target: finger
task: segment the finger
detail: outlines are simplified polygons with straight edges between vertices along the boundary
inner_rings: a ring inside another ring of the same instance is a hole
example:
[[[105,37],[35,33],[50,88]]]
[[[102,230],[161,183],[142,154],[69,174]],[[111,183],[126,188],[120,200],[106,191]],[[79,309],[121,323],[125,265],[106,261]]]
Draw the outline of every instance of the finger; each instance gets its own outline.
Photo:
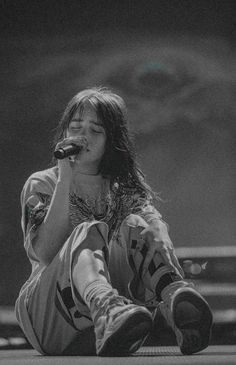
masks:
[[[82,136],[69,136],[71,137],[66,137],[62,140],[58,142],[58,145],[67,145],[73,142],[74,143],[80,143],[84,141],[85,141],[86,138]]]
[[[176,256],[172,241],[169,238],[169,247],[167,247],[169,253],[171,258],[171,262],[175,268],[177,268],[179,274],[183,276],[184,276],[184,272],[181,267],[178,260],[177,256]]]
[[[175,272],[177,272],[177,269],[173,263],[168,249],[166,247],[162,247],[160,250],[160,252],[161,256],[164,261],[164,262],[168,267]]]
[[[146,233],[147,231],[147,228],[145,228],[139,233],[142,238]]]
[[[86,137],[82,135],[77,135],[79,136],[72,136],[68,137],[69,144],[70,143],[72,142],[79,145],[86,145],[87,143],[88,142]]]
[[[56,148],[57,150],[57,148],[61,148],[69,144],[70,143],[71,143],[70,137],[67,137],[57,143]]]
[[[152,260],[154,256],[156,251],[154,250],[148,250],[143,264],[143,275],[145,275],[148,270],[149,264],[150,266],[151,260]]]
[[[137,244],[134,251],[134,252],[133,254],[135,259],[136,255],[138,255],[142,249],[145,243],[145,240],[142,238],[141,238],[137,240]]]
[[[181,266],[180,267],[179,261],[174,251],[171,251],[171,255],[173,264],[176,266],[182,277],[184,277],[185,276],[184,271]]]

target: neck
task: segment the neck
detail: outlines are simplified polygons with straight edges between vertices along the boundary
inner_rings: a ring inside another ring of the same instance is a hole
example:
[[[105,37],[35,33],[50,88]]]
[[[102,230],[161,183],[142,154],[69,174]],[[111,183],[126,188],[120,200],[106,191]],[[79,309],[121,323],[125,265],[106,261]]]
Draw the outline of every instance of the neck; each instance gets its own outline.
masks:
[[[91,189],[89,188],[96,186],[94,185],[99,185],[102,183],[103,179],[102,175],[100,174],[90,172],[92,171],[77,170],[75,176],[74,174],[73,180],[71,186],[72,190],[77,191],[77,189],[78,187],[81,191],[81,186],[83,186],[83,189]]]
[[[94,176],[99,175],[98,166],[97,164],[87,164],[86,162],[86,165],[80,164],[76,166],[75,175],[89,175]]]
[[[94,173],[85,171],[77,171],[77,175],[81,175],[96,176],[100,174],[98,172]]]

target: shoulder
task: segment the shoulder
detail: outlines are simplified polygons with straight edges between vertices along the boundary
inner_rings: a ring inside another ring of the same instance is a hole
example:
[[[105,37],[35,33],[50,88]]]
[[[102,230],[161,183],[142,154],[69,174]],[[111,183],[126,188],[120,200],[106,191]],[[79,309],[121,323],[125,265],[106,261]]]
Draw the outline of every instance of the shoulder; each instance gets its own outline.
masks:
[[[45,170],[38,171],[31,174],[26,181],[23,188],[23,191],[30,190],[38,189],[41,190],[41,189],[45,190],[46,189],[47,194],[53,193],[57,180],[58,174],[58,170],[56,166]]]
[[[58,169],[55,165],[54,167],[48,169],[35,172],[29,176],[28,180],[26,181],[31,180],[47,181],[53,183],[54,183],[57,181],[58,173]]]
[[[145,190],[144,189],[141,185],[134,181],[129,179],[129,180],[119,182],[117,185],[117,192],[119,195],[136,196],[145,196],[146,194]]]

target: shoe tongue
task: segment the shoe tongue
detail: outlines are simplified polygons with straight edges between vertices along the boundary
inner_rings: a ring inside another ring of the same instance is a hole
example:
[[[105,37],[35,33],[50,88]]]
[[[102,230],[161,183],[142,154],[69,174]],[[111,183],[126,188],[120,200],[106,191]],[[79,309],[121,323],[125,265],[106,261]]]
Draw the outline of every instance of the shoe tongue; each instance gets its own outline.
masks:
[[[108,305],[112,302],[113,298],[116,298],[117,294],[116,296],[115,290],[112,290],[101,296],[97,296],[93,298],[92,297],[90,308],[91,314],[93,321],[96,321],[99,316],[104,314]]]
[[[112,309],[113,310],[115,311],[113,312],[120,311],[119,307],[124,307],[127,305],[132,303],[131,301],[126,298],[122,296],[119,296],[117,290],[114,289],[105,295],[101,298],[98,298],[94,300],[91,304],[91,315],[94,322],[95,324],[99,317],[108,314],[109,311],[110,313]]]

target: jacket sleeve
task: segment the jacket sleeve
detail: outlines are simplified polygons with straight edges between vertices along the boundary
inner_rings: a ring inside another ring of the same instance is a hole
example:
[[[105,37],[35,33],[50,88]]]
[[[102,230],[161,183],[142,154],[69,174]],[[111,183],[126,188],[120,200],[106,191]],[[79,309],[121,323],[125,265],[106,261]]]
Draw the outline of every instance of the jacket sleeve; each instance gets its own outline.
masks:
[[[24,241],[24,246],[26,250],[28,257],[34,260],[38,261],[34,251],[32,243],[37,237],[38,226],[39,227],[43,221],[47,213],[50,204],[51,198],[51,191],[50,187],[47,182],[37,178],[29,178],[26,182],[21,193],[21,205],[22,211],[21,226],[23,231]]]

